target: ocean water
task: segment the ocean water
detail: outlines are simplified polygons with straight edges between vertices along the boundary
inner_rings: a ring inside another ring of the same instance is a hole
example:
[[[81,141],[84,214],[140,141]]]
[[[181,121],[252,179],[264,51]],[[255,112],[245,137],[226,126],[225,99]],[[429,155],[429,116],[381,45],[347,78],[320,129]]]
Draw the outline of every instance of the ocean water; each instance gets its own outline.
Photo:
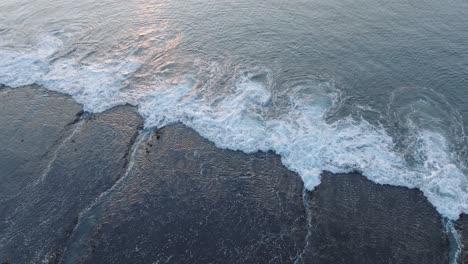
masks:
[[[468,213],[468,142],[465,132],[468,122],[468,2],[464,0],[437,1],[433,0],[396,1],[362,0],[217,0],[105,0],[101,1],[3,0],[0,4],[0,83],[14,88],[34,84],[70,95],[89,112],[101,112],[118,105],[127,104],[135,105],[145,120],[146,127],[161,127],[176,122],[182,122],[222,148],[251,152],[272,150],[281,156],[284,164],[301,176],[307,188],[313,190],[319,183],[322,171],[341,172],[358,171],[374,182],[420,189],[441,214],[449,219],[457,219],[461,213]]]

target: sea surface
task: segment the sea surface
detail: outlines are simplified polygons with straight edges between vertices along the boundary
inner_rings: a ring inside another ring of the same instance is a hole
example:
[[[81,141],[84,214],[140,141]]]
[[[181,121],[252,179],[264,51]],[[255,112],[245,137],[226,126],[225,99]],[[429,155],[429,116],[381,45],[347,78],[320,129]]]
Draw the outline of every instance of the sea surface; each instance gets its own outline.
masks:
[[[461,213],[468,213],[468,141],[466,132],[468,121],[468,0],[396,0],[392,1],[368,0],[116,0],[91,1],[53,0],[1,0],[0,5],[0,83],[14,88],[34,84],[70,95],[89,112],[101,112],[118,105],[136,105],[147,126],[160,128],[171,123],[182,122],[220,147],[247,152],[273,151],[281,156],[284,164],[301,176],[307,188],[313,190],[320,182],[320,175],[324,170],[336,173],[358,171],[374,182],[420,189],[441,214],[449,219],[457,219]]]

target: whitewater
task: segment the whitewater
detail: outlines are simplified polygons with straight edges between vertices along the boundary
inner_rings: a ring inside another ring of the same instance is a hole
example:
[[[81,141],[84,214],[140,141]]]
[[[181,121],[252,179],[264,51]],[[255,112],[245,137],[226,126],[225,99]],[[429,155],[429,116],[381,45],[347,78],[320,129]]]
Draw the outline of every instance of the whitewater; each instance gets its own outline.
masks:
[[[320,184],[320,176],[323,171],[342,173],[357,171],[376,183],[420,189],[428,199],[444,217],[455,220],[463,213],[468,213],[468,180],[463,163],[451,148],[446,134],[429,126],[420,126],[417,119],[419,109],[415,105],[418,101],[410,102],[401,117],[410,131],[412,141],[398,141],[398,137],[390,134],[384,125],[351,115],[333,119],[333,115],[346,101],[338,84],[333,78],[318,78],[305,75],[280,82],[276,78],[275,72],[266,65],[236,65],[227,58],[222,62],[201,56],[191,56],[189,69],[175,66],[180,62],[167,60],[162,54],[162,63],[149,73],[144,70],[147,66],[148,56],[141,44],[93,59],[88,59],[89,53],[74,52],[73,46],[81,29],[70,28],[38,33],[26,44],[9,43],[5,37],[0,43],[0,83],[15,88],[36,84],[51,90],[70,95],[90,113],[104,112],[114,106],[128,104],[136,106],[147,128],[160,128],[180,121],[220,147],[250,153],[260,151],[273,151],[281,156],[283,164],[299,174],[308,190],[312,190]],[[144,40],[143,44],[158,48],[151,53],[165,54],[184,40],[179,33],[162,40],[153,37]],[[408,92],[403,90],[401,94],[395,93],[388,103],[391,110],[392,100]],[[433,92],[422,88],[420,94]]]

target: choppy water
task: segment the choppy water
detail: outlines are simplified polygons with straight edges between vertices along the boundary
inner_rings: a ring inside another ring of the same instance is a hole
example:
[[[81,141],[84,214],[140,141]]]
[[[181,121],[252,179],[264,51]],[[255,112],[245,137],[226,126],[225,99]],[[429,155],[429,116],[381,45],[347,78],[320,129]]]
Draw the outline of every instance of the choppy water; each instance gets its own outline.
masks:
[[[421,189],[440,213],[455,220],[461,212],[468,213],[467,127],[468,113],[468,2],[461,0],[440,1],[430,0],[403,1],[335,0],[254,1],[250,0],[105,0],[101,1],[3,0],[0,4],[0,83],[13,87],[35,84],[71,95],[90,112],[100,112],[117,105],[129,103],[137,106],[148,127],[160,127],[173,122],[183,122],[221,147],[248,152],[273,150],[281,156],[285,165],[300,174],[307,188],[312,189],[319,184],[321,171],[342,172],[359,171],[375,182]]]

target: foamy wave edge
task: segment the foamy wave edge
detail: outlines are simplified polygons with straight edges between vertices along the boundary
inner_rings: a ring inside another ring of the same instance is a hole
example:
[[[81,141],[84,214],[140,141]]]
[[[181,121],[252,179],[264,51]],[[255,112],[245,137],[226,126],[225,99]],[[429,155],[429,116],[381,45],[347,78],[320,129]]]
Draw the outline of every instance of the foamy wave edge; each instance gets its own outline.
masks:
[[[192,81],[168,87],[164,85],[148,91],[129,90],[123,89],[129,76],[141,66],[136,58],[108,62],[103,64],[81,65],[73,57],[51,60],[51,56],[64,44],[54,37],[43,37],[36,47],[27,51],[0,50],[0,83],[12,87],[37,84],[51,90],[69,94],[89,112],[102,112],[114,106],[128,103],[137,106],[140,113],[145,120],[146,127],[162,127],[175,122],[181,122],[190,127],[219,147],[248,153],[271,150],[281,156],[284,164],[301,176],[307,189],[312,190],[320,183],[320,176],[323,171],[342,173],[358,171],[375,183],[418,188],[444,217],[455,220],[462,213],[468,213],[468,179],[451,159],[448,151],[446,139],[440,134],[426,130],[419,130],[420,150],[425,156],[424,162],[410,169],[401,154],[396,151],[394,142],[383,128],[376,127],[363,120],[344,119],[328,124],[323,116],[333,103],[334,96],[333,85],[325,82],[293,87],[288,97],[289,107],[280,114],[270,118],[265,112],[273,99],[267,82],[255,78],[247,73],[238,79],[232,92],[222,97],[207,99],[195,89]]]

